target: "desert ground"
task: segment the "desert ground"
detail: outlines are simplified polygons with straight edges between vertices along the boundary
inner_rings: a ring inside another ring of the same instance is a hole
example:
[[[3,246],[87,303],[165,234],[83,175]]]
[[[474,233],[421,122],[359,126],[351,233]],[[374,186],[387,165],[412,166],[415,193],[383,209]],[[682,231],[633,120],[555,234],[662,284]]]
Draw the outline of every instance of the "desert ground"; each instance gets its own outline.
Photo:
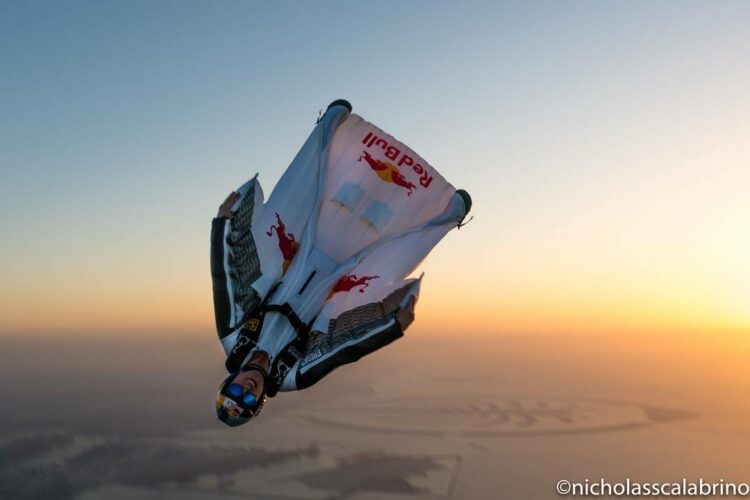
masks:
[[[0,341],[0,398],[0,498],[121,499],[237,499],[414,499],[559,498],[554,487],[560,479],[659,482],[691,480],[750,482],[750,371],[747,366],[747,350],[713,347],[700,339],[675,336],[557,335],[436,335],[418,330],[355,364],[340,368],[311,389],[272,398],[260,420],[240,428],[227,428],[213,414],[213,395],[223,375],[222,354],[214,336],[160,334],[151,339],[119,333],[112,336],[17,336]]]

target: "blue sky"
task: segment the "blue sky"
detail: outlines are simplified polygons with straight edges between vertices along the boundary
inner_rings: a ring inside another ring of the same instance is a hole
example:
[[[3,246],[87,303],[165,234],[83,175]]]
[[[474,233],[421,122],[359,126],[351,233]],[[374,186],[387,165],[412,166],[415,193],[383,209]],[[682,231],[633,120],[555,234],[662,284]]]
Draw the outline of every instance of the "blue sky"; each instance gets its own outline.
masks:
[[[4,327],[22,328],[29,310],[47,308],[60,323],[82,324],[89,308],[80,305],[103,295],[118,300],[107,318],[140,313],[137,296],[157,298],[177,287],[186,297],[164,308],[169,317],[195,307],[210,314],[207,268],[207,224],[226,193],[258,171],[268,193],[313,126],[317,113],[336,97],[349,98],[357,112],[410,145],[459,187],[466,187],[475,198],[475,223],[460,239],[447,240],[430,264],[453,290],[476,285],[451,265],[459,258],[488,274],[485,292],[507,282],[506,291],[488,299],[487,307],[512,295],[526,299],[547,288],[555,292],[545,300],[551,304],[570,293],[569,276],[583,276],[589,291],[614,281],[637,296],[650,289],[648,261],[666,262],[676,250],[692,246],[695,233],[721,247],[697,246],[658,285],[682,275],[688,288],[725,272],[730,280],[694,292],[704,297],[733,292],[730,275],[747,262],[732,256],[727,267],[696,270],[695,263],[741,254],[735,236],[744,218],[750,83],[749,4],[742,2],[273,2],[30,2],[0,4],[0,163],[2,171],[0,231],[9,236],[0,251],[6,278],[0,291],[6,299]],[[434,291],[447,302],[449,291]],[[689,304],[688,296],[669,307]],[[657,321],[648,315],[636,325]]]

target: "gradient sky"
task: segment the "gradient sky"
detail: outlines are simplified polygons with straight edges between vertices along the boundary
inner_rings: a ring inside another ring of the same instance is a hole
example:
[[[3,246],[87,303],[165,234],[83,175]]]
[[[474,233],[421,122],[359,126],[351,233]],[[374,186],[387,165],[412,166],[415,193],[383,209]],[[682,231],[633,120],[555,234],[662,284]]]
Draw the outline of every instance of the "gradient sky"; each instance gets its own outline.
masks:
[[[750,7],[747,2],[272,2],[16,2],[0,2],[0,196],[2,245],[0,249],[0,331],[7,336],[26,331],[213,330],[209,264],[209,223],[226,194],[258,171],[267,194],[312,129],[319,110],[338,97],[350,99],[355,111],[417,150],[449,180],[473,194],[475,221],[448,236],[422,265],[426,275],[414,330],[433,333],[528,333],[632,332],[691,333],[745,340],[750,327]]]

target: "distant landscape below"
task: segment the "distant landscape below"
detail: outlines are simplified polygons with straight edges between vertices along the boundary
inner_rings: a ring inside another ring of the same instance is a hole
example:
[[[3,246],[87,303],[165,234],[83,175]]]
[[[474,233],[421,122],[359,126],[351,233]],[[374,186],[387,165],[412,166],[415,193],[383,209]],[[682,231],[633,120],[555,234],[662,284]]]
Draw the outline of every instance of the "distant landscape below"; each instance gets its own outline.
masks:
[[[662,482],[689,479],[748,481],[750,446],[750,376],[743,353],[701,349],[698,344],[664,339],[655,344],[645,337],[517,336],[434,338],[422,333],[408,336],[356,364],[343,367],[309,390],[282,394],[271,401],[260,421],[233,430],[216,421],[212,406],[216,388],[223,375],[222,354],[214,337],[174,336],[149,340],[119,336],[94,340],[9,336],[0,339],[0,497],[21,499],[292,498],[414,499],[554,498],[557,480],[632,480]]]

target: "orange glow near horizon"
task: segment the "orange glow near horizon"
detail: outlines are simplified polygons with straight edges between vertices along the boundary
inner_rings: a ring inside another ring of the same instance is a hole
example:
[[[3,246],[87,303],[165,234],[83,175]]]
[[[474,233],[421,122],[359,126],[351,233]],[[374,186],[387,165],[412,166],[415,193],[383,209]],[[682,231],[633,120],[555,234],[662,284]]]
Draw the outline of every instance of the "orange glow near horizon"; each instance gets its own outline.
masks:
[[[748,301],[729,292],[739,292],[738,288],[729,287],[724,295],[701,296],[701,289],[688,287],[684,279],[682,285],[671,289],[667,280],[659,289],[655,280],[639,284],[635,277],[578,275],[575,282],[565,275],[523,273],[482,281],[455,270],[437,269],[429,265],[416,313],[415,330],[428,335],[490,335],[520,333],[559,334],[659,333],[710,334],[735,338],[750,327]],[[175,290],[163,284],[151,287],[123,286],[117,292],[103,293],[109,287],[100,284],[99,291],[85,291],[83,286],[70,287],[63,298],[39,292],[17,295],[0,304],[0,332],[8,334],[25,331],[53,332],[58,330],[83,332],[121,330],[145,331],[154,330],[213,332],[213,311],[211,301],[210,281],[206,280],[186,281]]]
[[[418,307],[416,329],[427,334],[577,333],[681,333],[743,340],[750,331],[750,251],[750,212],[745,205],[726,207],[726,211],[706,215],[696,223],[688,205],[681,202],[674,211],[643,217],[638,214],[588,214],[584,224],[578,215],[561,216],[553,230],[528,231],[539,218],[495,232],[486,220],[495,217],[491,211],[477,212],[480,219],[460,231],[451,232],[415,273],[426,272]],[[100,257],[63,251],[59,261],[34,269],[12,268],[0,301],[0,335],[26,331],[53,332],[58,330],[87,332],[117,330],[212,331],[214,327],[207,241],[195,238],[186,254],[174,255],[169,244],[158,248],[138,248],[126,266],[119,263],[119,255],[103,249]],[[678,217],[676,209],[687,212]]]
[[[702,220],[701,225],[682,227],[676,224],[660,233],[661,220],[591,216],[582,229],[574,216],[560,221],[553,232],[528,233],[527,227],[510,227],[497,234],[480,220],[459,231],[455,231],[439,244],[416,273],[426,272],[417,311],[417,326],[423,332],[470,332],[474,334],[522,333],[642,333],[681,332],[699,335],[714,333],[734,337],[750,331],[750,251],[750,212],[742,209]],[[195,239],[188,254],[172,255],[169,245],[154,249],[141,248],[128,265],[120,265],[117,254],[92,260],[88,254],[63,253],[55,274],[51,263],[38,269],[11,269],[0,304],[0,335],[23,331],[85,331],[123,329],[213,330],[213,315],[207,241]],[[52,274],[56,279],[44,282]]]

